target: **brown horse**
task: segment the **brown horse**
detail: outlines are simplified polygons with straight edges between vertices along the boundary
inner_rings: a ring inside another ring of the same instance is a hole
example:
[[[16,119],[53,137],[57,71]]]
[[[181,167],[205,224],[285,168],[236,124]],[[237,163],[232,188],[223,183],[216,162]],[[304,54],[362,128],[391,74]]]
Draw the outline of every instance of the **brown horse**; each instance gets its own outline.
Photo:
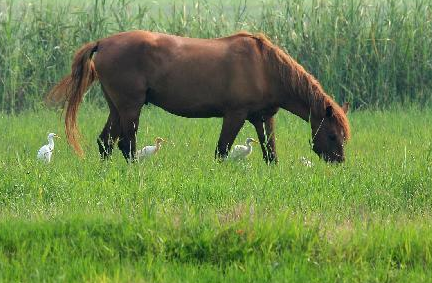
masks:
[[[134,160],[136,148],[136,135],[142,105],[149,103],[158,106],[173,114],[193,118],[223,117],[222,129],[215,153],[217,157],[226,157],[239,131],[246,120],[250,121],[256,129],[265,162],[277,161],[274,131],[274,116],[280,107],[289,111],[311,123],[313,150],[327,161],[344,161],[344,142],[350,138],[350,130],[346,114],[348,110],[347,104],[341,107],[326,94],[317,80],[292,58],[272,43],[263,35],[254,35],[244,32],[227,37],[214,39],[195,39],[145,31],[132,31],[117,34],[85,45],[77,51],[72,66],[72,72],[53,88],[48,97],[52,101],[67,100],[67,107],[65,119],[66,134],[69,142],[78,154],[82,155],[82,150],[78,142],[78,133],[76,121],[77,111],[85,93],[94,80],[99,80],[110,110],[109,118],[98,139],[99,150],[102,157],[110,155],[116,141],[125,158]]]

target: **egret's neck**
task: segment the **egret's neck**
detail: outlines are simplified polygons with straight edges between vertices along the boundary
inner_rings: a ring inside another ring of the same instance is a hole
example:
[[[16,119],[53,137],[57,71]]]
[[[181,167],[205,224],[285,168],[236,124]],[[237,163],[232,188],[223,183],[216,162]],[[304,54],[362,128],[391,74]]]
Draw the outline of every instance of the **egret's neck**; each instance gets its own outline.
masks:
[[[51,149],[55,148],[54,147],[54,139],[53,138],[49,138],[48,140],[48,144]]]
[[[158,151],[159,150],[161,146],[161,142],[157,142],[156,145],[156,151]]]
[[[248,149],[248,151],[251,151],[252,149],[252,142],[247,142],[246,145]]]

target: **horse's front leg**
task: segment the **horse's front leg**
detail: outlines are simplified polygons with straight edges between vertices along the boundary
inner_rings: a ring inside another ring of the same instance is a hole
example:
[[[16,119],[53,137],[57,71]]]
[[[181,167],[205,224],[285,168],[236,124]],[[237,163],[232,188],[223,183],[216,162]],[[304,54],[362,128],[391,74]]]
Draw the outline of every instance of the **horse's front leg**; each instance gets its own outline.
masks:
[[[274,119],[275,118],[271,117],[264,120],[263,118],[258,118],[250,119],[250,121],[254,126],[256,130],[257,134],[261,147],[264,161],[268,164],[273,162],[278,163],[275,145],[274,124]]]
[[[215,153],[215,159],[224,159],[227,157],[233,143],[238,133],[244,124],[247,116],[245,112],[237,111],[239,112],[234,112],[226,113],[223,119],[223,123],[221,132],[220,136]]]
[[[269,153],[267,149],[267,141],[265,133],[264,122],[262,118],[255,118],[248,120],[252,123],[255,128],[260,143],[263,156],[263,159],[268,165],[270,161],[269,159],[270,159]]]
[[[268,160],[269,163],[273,162],[276,163],[278,162],[278,159],[276,151],[275,134],[275,121],[273,116],[265,120],[264,124],[265,124],[266,145],[267,150]]]

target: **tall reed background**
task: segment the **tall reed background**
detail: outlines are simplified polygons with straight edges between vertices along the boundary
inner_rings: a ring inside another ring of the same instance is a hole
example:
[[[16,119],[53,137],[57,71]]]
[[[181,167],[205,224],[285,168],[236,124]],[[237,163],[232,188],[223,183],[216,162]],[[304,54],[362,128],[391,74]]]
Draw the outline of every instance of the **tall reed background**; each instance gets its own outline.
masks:
[[[191,1],[181,4],[177,1],[152,2],[103,0],[58,2],[0,0],[0,111],[13,113],[25,109],[39,109],[43,104],[43,98],[50,87],[69,71],[71,59],[75,50],[85,43],[117,32],[138,29],[143,29],[187,36],[207,38],[224,36],[240,30],[264,33],[296,59],[322,83],[326,91],[335,97],[339,102],[349,101],[356,107],[385,107],[390,104],[401,103],[417,103],[421,105],[430,103],[432,83],[432,2],[424,0],[405,1],[399,0],[371,1],[362,0],[304,1],[300,0],[286,1],[247,1],[243,2]],[[98,102],[102,97],[96,87],[87,98]]]

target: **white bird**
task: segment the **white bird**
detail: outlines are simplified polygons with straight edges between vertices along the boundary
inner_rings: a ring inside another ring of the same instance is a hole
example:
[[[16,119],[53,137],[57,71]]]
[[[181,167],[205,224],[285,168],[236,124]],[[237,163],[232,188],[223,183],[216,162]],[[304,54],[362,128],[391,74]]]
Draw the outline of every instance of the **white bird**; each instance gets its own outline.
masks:
[[[152,145],[146,146],[140,150],[137,150],[136,154],[136,158],[141,159],[149,157],[156,154],[160,149],[161,147],[162,142],[165,142],[165,140],[159,137],[158,136],[155,140],[155,145]]]
[[[38,159],[48,163],[51,161],[51,157],[54,149],[54,138],[61,138],[54,133],[50,133],[49,135],[48,133],[48,144],[41,147],[38,152],[37,155],[37,157]]]
[[[302,156],[300,159],[300,161],[304,166],[309,167],[309,168],[313,166],[313,163],[309,160],[306,158]]]
[[[258,143],[257,141],[252,138],[247,138],[245,143],[246,145],[235,145],[229,156],[232,159],[243,159],[249,156],[252,152],[252,147],[251,143]]]

